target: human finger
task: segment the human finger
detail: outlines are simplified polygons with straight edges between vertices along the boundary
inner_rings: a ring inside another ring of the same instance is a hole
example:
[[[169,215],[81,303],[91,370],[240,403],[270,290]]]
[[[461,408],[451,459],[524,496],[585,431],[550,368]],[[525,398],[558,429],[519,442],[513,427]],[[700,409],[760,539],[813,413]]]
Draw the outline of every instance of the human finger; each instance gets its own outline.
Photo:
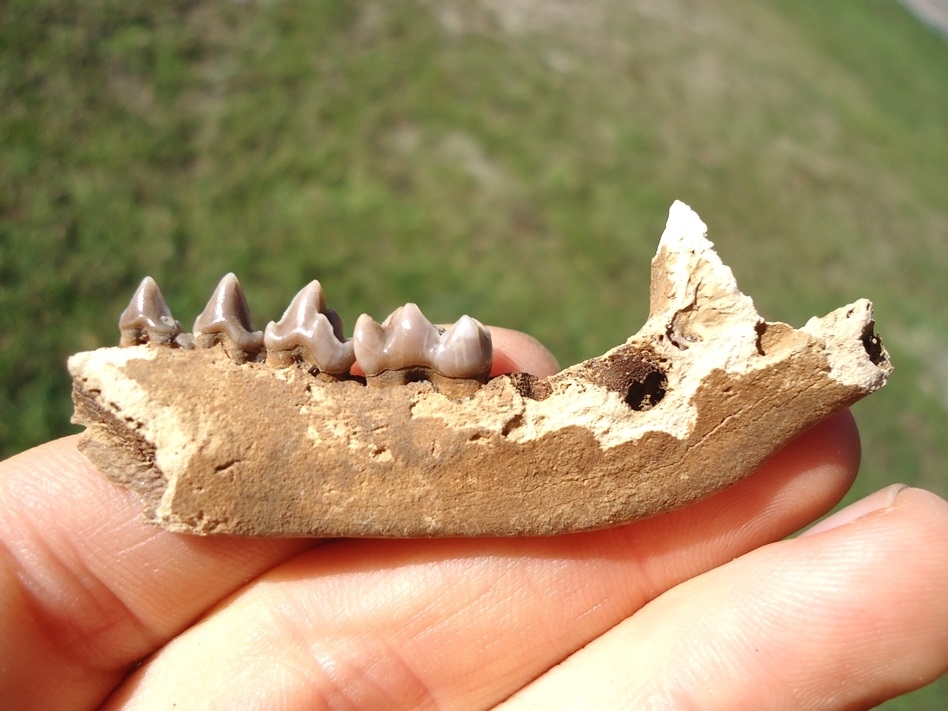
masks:
[[[173,637],[214,604],[263,571],[318,543],[310,540],[269,540],[220,537],[204,538],[176,535],[142,523],[138,497],[107,481],[76,449],[75,436],[36,448],[0,464],[0,590],[5,604],[0,605],[0,630],[4,631],[6,657],[0,665],[0,697],[16,708],[28,700],[42,708],[80,708],[103,698],[132,665]],[[504,329],[497,329],[498,368],[533,370],[543,375],[556,365],[548,351],[531,337]],[[50,677],[63,681],[52,686],[43,682]]]
[[[511,372],[524,372],[540,377],[546,377],[559,371],[559,363],[549,350],[533,337],[525,333],[505,328],[489,326],[492,338],[494,353],[491,376]]]
[[[0,696],[10,708],[86,708],[102,700],[135,662],[172,637],[219,600],[255,576],[312,544],[297,540],[259,540],[178,536],[141,522],[141,503],[135,496],[107,481],[76,449],[75,436],[46,444],[0,463],[0,640]]]
[[[845,412],[807,433],[767,463],[759,472],[716,497],[676,512],[615,529],[546,539],[405,541],[342,541],[300,556],[261,577],[155,655],[118,690],[110,708],[146,708],[153,704],[198,699],[209,705],[266,708],[277,701],[285,707],[336,706],[397,709],[449,705],[456,708],[483,708],[496,704],[675,585],[761,545],[782,538],[825,512],[844,494],[858,464],[858,441],[851,417]]]
[[[876,494],[836,519],[834,528],[767,546],[675,587],[535,681],[500,707],[506,711],[542,708],[689,708],[714,709],[757,708],[805,710],[867,708],[931,682],[948,670],[948,516],[948,503],[927,492],[894,487]]]

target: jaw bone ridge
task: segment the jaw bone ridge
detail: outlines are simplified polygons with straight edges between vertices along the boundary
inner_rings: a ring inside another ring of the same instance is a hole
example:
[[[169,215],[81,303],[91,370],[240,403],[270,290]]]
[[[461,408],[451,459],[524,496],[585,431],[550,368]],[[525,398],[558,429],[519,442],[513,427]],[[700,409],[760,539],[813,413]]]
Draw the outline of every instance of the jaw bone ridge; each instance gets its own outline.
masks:
[[[263,334],[259,331],[253,331],[249,307],[243,290],[234,273],[229,273],[221,279],[204,310],[195,321],[193,329],[195,348],[209,348],[221,342],[228,355],[238,362],[242,362],[254,359],[263,346]]]
[[[355,360],[353,341],[344,339],[341,319],[335,311],[327,308],[324,293],[318,280],[314,280],[301,290],[293,299],[280,321],[268,323],[264,333],[264,342],[267,352],[266,361],[269,366],[284,367],[300,361],[316,367],[320,372],[338,376],[347,375]]]

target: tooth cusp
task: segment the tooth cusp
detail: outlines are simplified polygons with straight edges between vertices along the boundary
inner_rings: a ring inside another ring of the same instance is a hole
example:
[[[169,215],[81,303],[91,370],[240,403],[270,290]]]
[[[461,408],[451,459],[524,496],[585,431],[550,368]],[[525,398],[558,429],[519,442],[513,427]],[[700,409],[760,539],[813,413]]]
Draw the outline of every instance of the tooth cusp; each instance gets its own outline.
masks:
[[[490,372],[492,361],[492,342],[489,330],[478,321],[468,316],[464,315],[444,333],[432,359],[434,369],[440,374],[450,378],[471,378],[485,381]]]
[[[174,319],[159,287],[152,277],[146,276],[136,290],[129,304],[119,318],[120,346],[125,347],[147,343],[171,346],[176,345],[176,339],[182,332],[181,324]]]
[[[264,333],[267,365],[285,367],[301,362],[314,367],[320,372],[336,376],[343,376],[348,374],[355,360],[353,341],[344,339],[341,319],[335,311],[327,308],[323,291],[319,282],[314,280],[295,296],[280,321],[268,323]]]
[[[242,288],[234,273],[230,273],[221,279],[203,312],[197,317],[193,328],[194,346],[198,348],[209,348],[221,344],[230,357],[239,363],[254,359],[263,347],[263,332],[253,330],[249,306]]]

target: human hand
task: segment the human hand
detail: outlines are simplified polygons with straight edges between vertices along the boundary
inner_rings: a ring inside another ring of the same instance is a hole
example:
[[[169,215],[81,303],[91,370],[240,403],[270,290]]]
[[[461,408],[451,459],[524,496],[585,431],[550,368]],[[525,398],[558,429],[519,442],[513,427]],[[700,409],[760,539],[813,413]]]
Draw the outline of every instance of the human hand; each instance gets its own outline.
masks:
[[[890,487],[855,504],[800,538],[782,539],[831,509],[852,483],[858,463],[858,437],[851,415],[842,412],[797,439],[749,478],[710,499],[673,513],[609,530],[544,539],[336,540],[205,538],[177,535],[141,523],[138,499],[105,479],[75,450],[75,438],[61,439],[0,463],[0,697],[7,708],[362,708],[657,708],[863,708],[926,683],[948,669],[948,504],[927,492]],[[495,330],[497,368],[547,374],[557,369],[552,357],[530,337]]]

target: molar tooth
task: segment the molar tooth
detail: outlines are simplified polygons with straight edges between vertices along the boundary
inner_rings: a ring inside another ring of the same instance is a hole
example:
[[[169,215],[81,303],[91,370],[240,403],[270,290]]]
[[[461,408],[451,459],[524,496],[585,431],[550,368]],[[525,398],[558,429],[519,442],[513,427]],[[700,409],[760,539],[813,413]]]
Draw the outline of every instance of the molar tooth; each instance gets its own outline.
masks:
[[[119,320],[120,338],[120,346],[130,346],[148,343],[159,345],[173,345],[176,336],[182,332],[181,324],[174,319],[159,287],[152,277],[146,276],[136,290],[128,306],[121,315]]]
[[[336,312],[327,308],[323,291],[319,281],[313,280],[295,296],[279,322],[270,322],[265,329],[264,340],[267,350],[267,363],[279,367],[285,367],[298,360],[316,366],[320,371],[334,375],[347,375],[355,359],[353,341],[343,339],[341,320]]]
[[[432,367],[438,373],[449,378],[486,380],[490,372],[492,361],[492,340],[489,330],[478,321],[465,314],[441,336],[440,343],[432,356]]]
[[[374,375],[387,370],[396,370],[413,367],[431,367],[431,355],[440,343],[440,331],[423,314],[416,304],[409,303],[390,314],[381,325],[364,313],[357,321],[353,336],[356,358],[366,375]]]
[[[435,388],[450,397],[467,397],[489,378],[492,359],[492,345],[490,333],[484,326],[471,317],[463,316],[447,330],[431,324],[415,304],[409,303],[395,311],[380,324],[364,313],[356,323],[353,338],[356,358],[364,373],[374,382],[386,384],[398,384],[421,378],[431,381]]]
[[[218,343],[222,344],[225,350],[234,360],[241,362],[253,359],[263,346],[263,334],[259,331],[253,331],[249,307],[244,293],[234,273],[229,273],[221,279],[204,310],[196,319],[193,329],[195,347],[208,348]]]

